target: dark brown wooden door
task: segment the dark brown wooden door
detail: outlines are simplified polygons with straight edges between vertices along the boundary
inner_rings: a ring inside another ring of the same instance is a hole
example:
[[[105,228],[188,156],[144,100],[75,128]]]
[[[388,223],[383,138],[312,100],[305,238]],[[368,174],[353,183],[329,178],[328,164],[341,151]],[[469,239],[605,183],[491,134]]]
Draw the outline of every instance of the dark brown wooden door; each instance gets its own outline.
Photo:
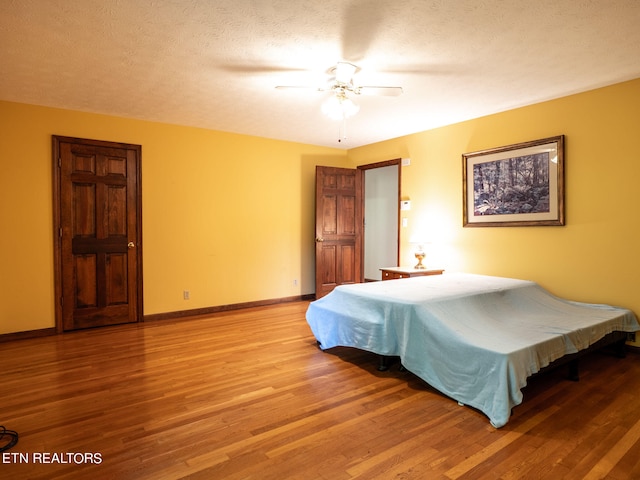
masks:
[[[363,222],[362,203],[362,171],[353,169],[316,166],[316,300],[329,293],[337,286],[352,283],[360,283],[362,279],[362,226]]]
[[[56,228],[56,294],[58,298],[57,319],[58,330],[71,330],[83,328],[135,322],[141,318],[142,310],[141,243],[140,146],[54,136],[53,141],[54,168],[58,171],[54,184]]]

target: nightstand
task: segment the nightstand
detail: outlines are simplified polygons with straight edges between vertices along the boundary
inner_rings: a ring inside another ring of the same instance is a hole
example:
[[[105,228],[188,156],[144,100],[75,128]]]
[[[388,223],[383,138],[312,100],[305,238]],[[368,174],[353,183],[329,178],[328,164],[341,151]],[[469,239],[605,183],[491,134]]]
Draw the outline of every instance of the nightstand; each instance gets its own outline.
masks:
[[[382,274],[382,280],[389,280],[407,278],[413,277],[435,275],[440,275],[445,271],[442,269],[416,269],[412,267],[387,267],[380,269]]]

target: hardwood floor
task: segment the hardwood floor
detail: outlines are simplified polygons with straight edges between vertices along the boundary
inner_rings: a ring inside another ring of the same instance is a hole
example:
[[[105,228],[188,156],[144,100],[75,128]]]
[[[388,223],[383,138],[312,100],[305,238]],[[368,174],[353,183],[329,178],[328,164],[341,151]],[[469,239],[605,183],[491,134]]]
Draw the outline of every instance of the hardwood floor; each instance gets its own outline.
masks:
[[[496,431],[484,415],[441,395],[407,371],[378,372],[376,356],[345,347],[326,352],[319,351],[304,318],[307,301],[223,313],[213,317],[97,329],[1,344],[2,386],[0,390],[0,424],[21,434],[17,445],[0,455],[0,476],[4,479],[305,479],[552,479],[640,478],[640,355],[631,352],[625,360],[597,353],[582,360],[580,382],[565,381],[563,369],[530,380],[523,404],[515,408],[509,424]]]

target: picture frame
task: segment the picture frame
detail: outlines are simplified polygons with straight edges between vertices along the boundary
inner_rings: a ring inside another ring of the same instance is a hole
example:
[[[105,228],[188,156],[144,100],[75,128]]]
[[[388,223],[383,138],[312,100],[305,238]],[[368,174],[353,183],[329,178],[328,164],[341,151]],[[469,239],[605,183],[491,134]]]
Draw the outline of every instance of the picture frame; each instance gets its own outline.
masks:
[[[565,224],[564,203],[564,135],[552,137],[463,154],[463,227],[532,226],[561,226]]]

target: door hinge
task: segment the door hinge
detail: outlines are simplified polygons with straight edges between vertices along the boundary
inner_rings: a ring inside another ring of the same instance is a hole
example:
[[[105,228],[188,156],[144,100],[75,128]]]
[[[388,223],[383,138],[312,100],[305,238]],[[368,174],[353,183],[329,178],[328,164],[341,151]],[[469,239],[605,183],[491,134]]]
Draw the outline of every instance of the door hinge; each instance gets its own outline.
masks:
[[[59,237],[62,238],[63,236],[63,229],[61,228],[59,228]]]
[[[61,168],[61,163],[62,165],[61,158],[62,157],[59,157],[58,160],[58,167]]]
[[[60,305],[63,306],[64,304],[64,297],[60,297]]]

